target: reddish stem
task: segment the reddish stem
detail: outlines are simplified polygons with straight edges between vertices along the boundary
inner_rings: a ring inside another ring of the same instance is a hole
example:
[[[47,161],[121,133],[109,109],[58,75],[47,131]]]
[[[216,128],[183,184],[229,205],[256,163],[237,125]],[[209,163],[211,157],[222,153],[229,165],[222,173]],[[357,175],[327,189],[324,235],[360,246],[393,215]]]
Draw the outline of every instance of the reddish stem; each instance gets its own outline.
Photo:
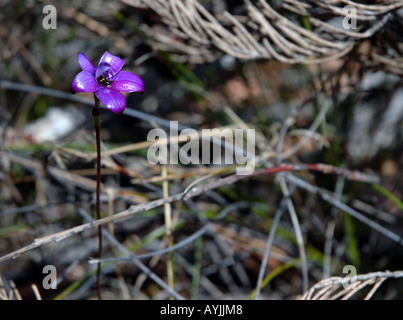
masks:
[[[97,220],[101,219],[100,206],[100,192],[101,170],[101,145],[100,141],[101,141],[100,137],[101,121],[100,122],[101,114],[98,98],[94,95],[95,102],[94,106],[92,110],[92,114],[94,122],[95,133],[96,137],[97,160],[96,173],[96,216]],[[102,300],[101,293],[100,279],[101,271],[101,265],[99,262],[97,265],[97,294],[99,299]],[[98,257],[101,258],[102,256],[102,227],[100,224],[98,227]]]

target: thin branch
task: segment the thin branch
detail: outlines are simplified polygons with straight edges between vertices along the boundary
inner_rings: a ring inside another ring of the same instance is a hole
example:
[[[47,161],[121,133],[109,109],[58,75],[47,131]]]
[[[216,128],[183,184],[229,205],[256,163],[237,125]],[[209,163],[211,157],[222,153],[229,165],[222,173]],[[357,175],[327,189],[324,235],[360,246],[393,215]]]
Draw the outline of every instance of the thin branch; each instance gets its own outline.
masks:
[[[331,215],[332,219],[328,224],[326,229],[325,240],[324,250],[323,269],[323,278],[327,278],[330,277],[332,268],[331,257],[334,238],[334,233],[336,225],[336,217],[340,210],[336,207],[332,207],[331,211]],[[338,176],[338,177],[334,194],[334,199],[340,200],[341,198],[345,180],[342,176]]]
[[[274,218],[267,240],[261,264],[259,271],[258,278],[256,286],[256,292],[254,298],[254,300],[258,300],[260,296],[261,288],[263,281],[264,275],[267,267],[267,263],[270,255],[270,251],[279,222],[284,211],[285,202],[285,198],[283,198],[279,208],[276,211]]]
[[[285,180],[284,174],[280,174],[280,186],[284,197],[286,202],[287,207],[293,226],[298,248],[301,261],[302,281],[302,291],[303,293],[307,291],[309,286],[308,277],[308,269],[307,260],[304,243],[302,231],[294,205],[291,199],[291,194],[289,190],[288,186]]]

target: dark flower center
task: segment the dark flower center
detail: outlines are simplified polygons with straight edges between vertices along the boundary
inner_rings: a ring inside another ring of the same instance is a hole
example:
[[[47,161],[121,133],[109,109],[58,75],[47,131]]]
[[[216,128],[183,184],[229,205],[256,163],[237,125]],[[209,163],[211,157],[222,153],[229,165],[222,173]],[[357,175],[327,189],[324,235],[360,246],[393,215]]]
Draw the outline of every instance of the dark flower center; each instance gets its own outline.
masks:
[[[97,81],[99,84],[107,86],[110,85],[111,81],[107,80],[103,75],[100,75],[97,79]]]

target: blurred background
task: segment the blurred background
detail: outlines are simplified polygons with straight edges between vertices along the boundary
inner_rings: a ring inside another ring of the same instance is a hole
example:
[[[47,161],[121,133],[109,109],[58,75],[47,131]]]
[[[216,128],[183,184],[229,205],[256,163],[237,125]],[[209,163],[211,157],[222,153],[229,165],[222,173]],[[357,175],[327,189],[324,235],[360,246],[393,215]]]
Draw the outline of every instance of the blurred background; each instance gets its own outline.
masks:
[[[294,299],[300,296],[304,286],[300,259],[307,266],[309,287],[329,276],[343,276],[343,266],[353,265],[359,274],[402,268],[402,245],[328,202],[308,187],[313,186],[329,192],[333,198],[402,238],[403,150],[403,66],[402,3],[398,1],[375,1],[358,5],[358,30],[347,32],[341,28],[343,2],[327,6],[325,1],[128,1],[0,1],[0,257],[28,245],[36,239],[86,223],[85,213],[94,216],[95,166],[95,143],[91,113],[93,94],[70,94],[71,82],[80,70],[76,54],[82,52],[96,65],[105,50],[125,60],[124,69],[138,74],[145,83],[144,93],[128,94],[126,111],[118,116],[102,109],[102,215],[106,217],[125,210],[130,206],[165,197],[164,188],[172,195],[182,192],[192,183],[205,183],[220,179],[223,173],[213,166],[153,165],[147,162],[147,133],[154,128],[167,128],[170,121],[178,121],[181,128],[254,128],[256,133],[257,168],[270,167],[281,161],[289,163],[324,163],[379,176],[379,184],[350,181],[337,174],[295,172],[306,184],[305,188],[288,181],[289,199],[275,176],[259,176],[222,186],[186,201],[172,202],[170,209],[162,206],[140,213],[122,222],[104,226],[130,253],[145,254],[191,239],[188,243],[170,253],[142,259],[143,264],[165,283],[174,282],[173,290],[187,299],[245,299],[254,297],[259,270],[266,267],[260,299]],[[96,299],[94,265],[87,262],[97,255],[96,230],[88,230],[56,243],[49,243],[0,264],[0,274],[4,285],[2,297],[36,299],[32,285],[38,289],[43,299]],[[131,261],[103,264],[102,291],[105,299],[167,299],[172,295]],[[402,281],[389,278],[373,297],[377,299],[399,299],[403,297]],[[45,290],[42,285],[44,265],[55,265],[58,275],[57,290]],[[285,204],[291,198],[303,239],[307,260],[302,259],[294,223]],[[268,237],[278,211],[283,211],[268,260],[263,259]],[[106,240],[103,257],[120,257],[121,253],[116,245]],[[173,235],[166,234],[166,210],[172,213]],[[51,22],[51,11],[42,11],[47,4],[56,9],[56,20]],[[194,239],[190,236],[207,225],[206,230]],[[57,28],[44,28],[54,21]],[[366,295],[358,292],[357,299]]]

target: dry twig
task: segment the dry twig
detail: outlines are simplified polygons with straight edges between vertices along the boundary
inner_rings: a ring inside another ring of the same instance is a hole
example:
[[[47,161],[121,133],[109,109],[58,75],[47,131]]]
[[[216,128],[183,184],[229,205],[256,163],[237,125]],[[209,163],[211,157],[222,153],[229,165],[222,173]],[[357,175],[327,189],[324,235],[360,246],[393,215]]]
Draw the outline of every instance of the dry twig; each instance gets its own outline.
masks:
[[[372,286],[371,288],[364,298],[364,300],[368,300],[372,298],[375,293],[384,281],[391,278],[397,279],[403,277],[403,271],[386,271],[384,272],[376,272],[353,276],[355,277],[332,277],[322,280],[316,284],[300,298],[303,300],[347,300],[368,286]]]

